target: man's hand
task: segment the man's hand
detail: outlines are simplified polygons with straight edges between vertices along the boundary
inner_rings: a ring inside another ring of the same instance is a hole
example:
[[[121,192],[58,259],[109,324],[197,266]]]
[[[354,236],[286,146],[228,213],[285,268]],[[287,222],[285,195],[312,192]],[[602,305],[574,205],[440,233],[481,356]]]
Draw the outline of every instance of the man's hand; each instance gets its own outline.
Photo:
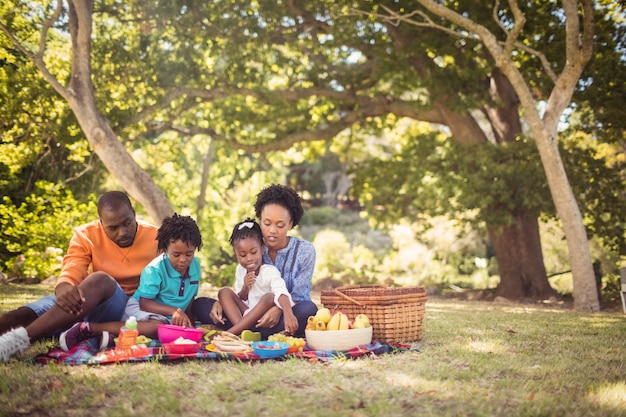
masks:
[[[268,310],[257,322],[256,327],[263,328],[271,328],[277,325],[281,317],[282,311],[279,307],[274,306]]]
[[[83,306],[85,299],[82,292],[79,288],[68,283],[62,283],[57,286],[55,290],[56,304],[66,312],[71,315],[80,316],[83,312]]]

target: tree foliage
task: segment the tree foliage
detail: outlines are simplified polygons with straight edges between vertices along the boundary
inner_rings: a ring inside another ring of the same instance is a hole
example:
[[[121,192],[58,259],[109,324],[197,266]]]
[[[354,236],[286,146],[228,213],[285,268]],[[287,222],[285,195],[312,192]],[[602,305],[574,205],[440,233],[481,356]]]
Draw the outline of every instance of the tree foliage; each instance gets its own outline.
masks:
[[[28,51],[38,52],[39,33],[48,21],[54,26],[46,34],[47,49],[39,51],[54,79],[71,86],[72,63],[67,57],[73,40],[71,7],[82,12],[92,4],[93,31],[89,39],[91,66],[98,125],[87,128],[87,138],[94,147],[92,131],[111,127],[115,141],[119,140],[164,191],[175,209],[205,206],[212,213],[251,198],[251,191],[236,194],[237,186],[250,177],[257,188],[263,180],[279,178],[267,170],[289,159],[265,153],[293,148],[317,155],[320,141],[330,140],[346,129],[369,129],[375,136],[404,117],[448,126],[452,137],[459,143],[507,142],[517,133],[515,128],[499,130],[492,117],[504,107],[514,116],[506,123],[519,124],[516,96],[494,97],[489,89],[495,66],[484,46],[475,38],[380,18],[391,10],[400,14],[419,10],[419,1],[359,2],[345,1],[287,2],[201,2],[158,0],[153,2],[108,0],[99,2],[70,2],[70,13],[58,3],[10,1],[3,7],[0,22],[26,47],[15,54],[29,57]],[[564,65],[563,49],[566,42],[562,9],[556,2],[532,2],[521,4],[527,23],[516,50],[519,66],[536,98],[547,97],[554,82],[554,72]],[[493,189],[479,188],[486,195],[501,194],[504,182],[488,181],[491,174],[513,179],[504,195],[519,197],[525,187],[511,171],[533,168],[523,155],[497,157],[498,150],[457,150],[453,144],[450,148],[467,156],[450,174],[475,176]],[[514,1],[495,10],[481,2],[449,2],[448,6],[482,24],[502,41],[515,22]],[[607,62],[614,62],[617,38],[608,36],[615,19],[606,19],[600,29],[606,41]],[[510,213],[495,213],[500,200],[491,196],[483,202],[466,201],[470,204],[495,210],[484,218],[504,220]],[[528,193],[521,207],[504,201],[502,209],[538,211],[532,198],[539,193]],[[521,167],[489,167],[481,172],[480,164],[491,164],[505,158],[520,161]],[[599,111],[600,101],[588,99],[589,112]],[[210,168],[207,182],[193,175]],[[345,149],[352,156],[363,151],[350,146]],[[209,223],[230,221],[213,219],[198,212]],[[65,97],[70,90],[57,87],[56,91]],[[427,152],[421,143],[413,152]],[[596,73],[588,71],[583,79],[593,78]],[[75,103],[72,108],[76,115],[82,108]],[[57,19],[51,19],[55,10],[61,10]],[[132,175],[116,173],[127,181]],[[615,8],[615,1],[601,4]],[[436,17],[436,24],[443,25],[445,21]],[[147,197],[143,205],[154,203]],[[83,116],[81,126],[89,125]]]

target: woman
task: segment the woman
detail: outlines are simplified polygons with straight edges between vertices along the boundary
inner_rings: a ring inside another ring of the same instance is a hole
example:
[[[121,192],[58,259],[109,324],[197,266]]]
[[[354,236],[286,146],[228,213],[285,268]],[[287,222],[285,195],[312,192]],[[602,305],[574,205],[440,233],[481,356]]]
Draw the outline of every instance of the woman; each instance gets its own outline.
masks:
[[[263,262],[275,266],[280,272],[294,303],[293,312],[298,321],[298,330],[293,336],[303,337],[308,317],[316,314],[317,308],[310,296],[316,254],[312,242],[288,235],[289,230],[297,226],[301,220],[304,213],[300,196],[291,188],[275,184],[265,188],[256,196],[255,213],[260,222],[265,244]],[[213,324],[226,328],[231,327],[226,321],[220,303],[213,299],[202,297],[196,300],[193,305],[193,314],[203,323]],[[271,335],[284,330],[284,320],[281,309],[274,305],[263,315],[253,330],[261,332],[264,339]]]

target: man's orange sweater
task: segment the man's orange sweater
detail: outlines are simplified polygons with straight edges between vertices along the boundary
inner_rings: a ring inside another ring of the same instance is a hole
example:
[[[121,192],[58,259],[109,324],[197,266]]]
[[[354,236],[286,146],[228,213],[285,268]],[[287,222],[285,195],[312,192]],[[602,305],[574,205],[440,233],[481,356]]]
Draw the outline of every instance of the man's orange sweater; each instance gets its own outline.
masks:
[[[69,283],[75,286],[81,282],[92,272],[104,271],[116,280],[127,295],[132,295],[138,287],[141,272],[146,265],[157,256],[157,227],[138,220],[138,228],[133,244],[126,248],[121,248],[107,236],[100,221],[97,220],[75,228],[67,253],[63,258],[62,269],[56,284]]]

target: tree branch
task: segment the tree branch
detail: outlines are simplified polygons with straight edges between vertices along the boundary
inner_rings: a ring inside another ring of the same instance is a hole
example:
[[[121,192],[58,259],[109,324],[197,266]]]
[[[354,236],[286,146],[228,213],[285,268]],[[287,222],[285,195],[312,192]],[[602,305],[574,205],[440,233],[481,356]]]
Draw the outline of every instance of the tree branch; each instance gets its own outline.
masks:
[[[511,57],[513,49],[517,42],[517,40],[526,22],[525,16],[520,9],[518,4],[516,0],[509,0],[509,4],[511,8],[513,15],[513,27],[507,34],[506,40],[503,48],[505,56]]]
[[[470,33],[462,33],[436,23],[425,13],[419,10],[414,11],[406,14],[401,14],[384,5],[380,5],[388,14],[386,15],[364,11],[357,9],[353,9],[351,10],[357,14],[376,17],[397,27],[401,23],[405,23],[414,26],[432,28],[442,31],[456,37],[468,39],[477,40],[478,38]],[[419,16],[425,21],[417,21],[412,18],[415,14]]]
[[[0,28],[17,48],[39,69],[42,75],[50,84],[63,98],[67,98],[68,93],[66,89],[47,68],[43,60],[43,56],[46,48],[46,44],[47,34],[50,28],[59,18],[63,9],[63,0],[57,0],[55,11],[49,19],[44,20],[41,31],[39,45],[39,50],[35,53],[30,51],[16,38],[8,27],[4,23],[0,22]]]

